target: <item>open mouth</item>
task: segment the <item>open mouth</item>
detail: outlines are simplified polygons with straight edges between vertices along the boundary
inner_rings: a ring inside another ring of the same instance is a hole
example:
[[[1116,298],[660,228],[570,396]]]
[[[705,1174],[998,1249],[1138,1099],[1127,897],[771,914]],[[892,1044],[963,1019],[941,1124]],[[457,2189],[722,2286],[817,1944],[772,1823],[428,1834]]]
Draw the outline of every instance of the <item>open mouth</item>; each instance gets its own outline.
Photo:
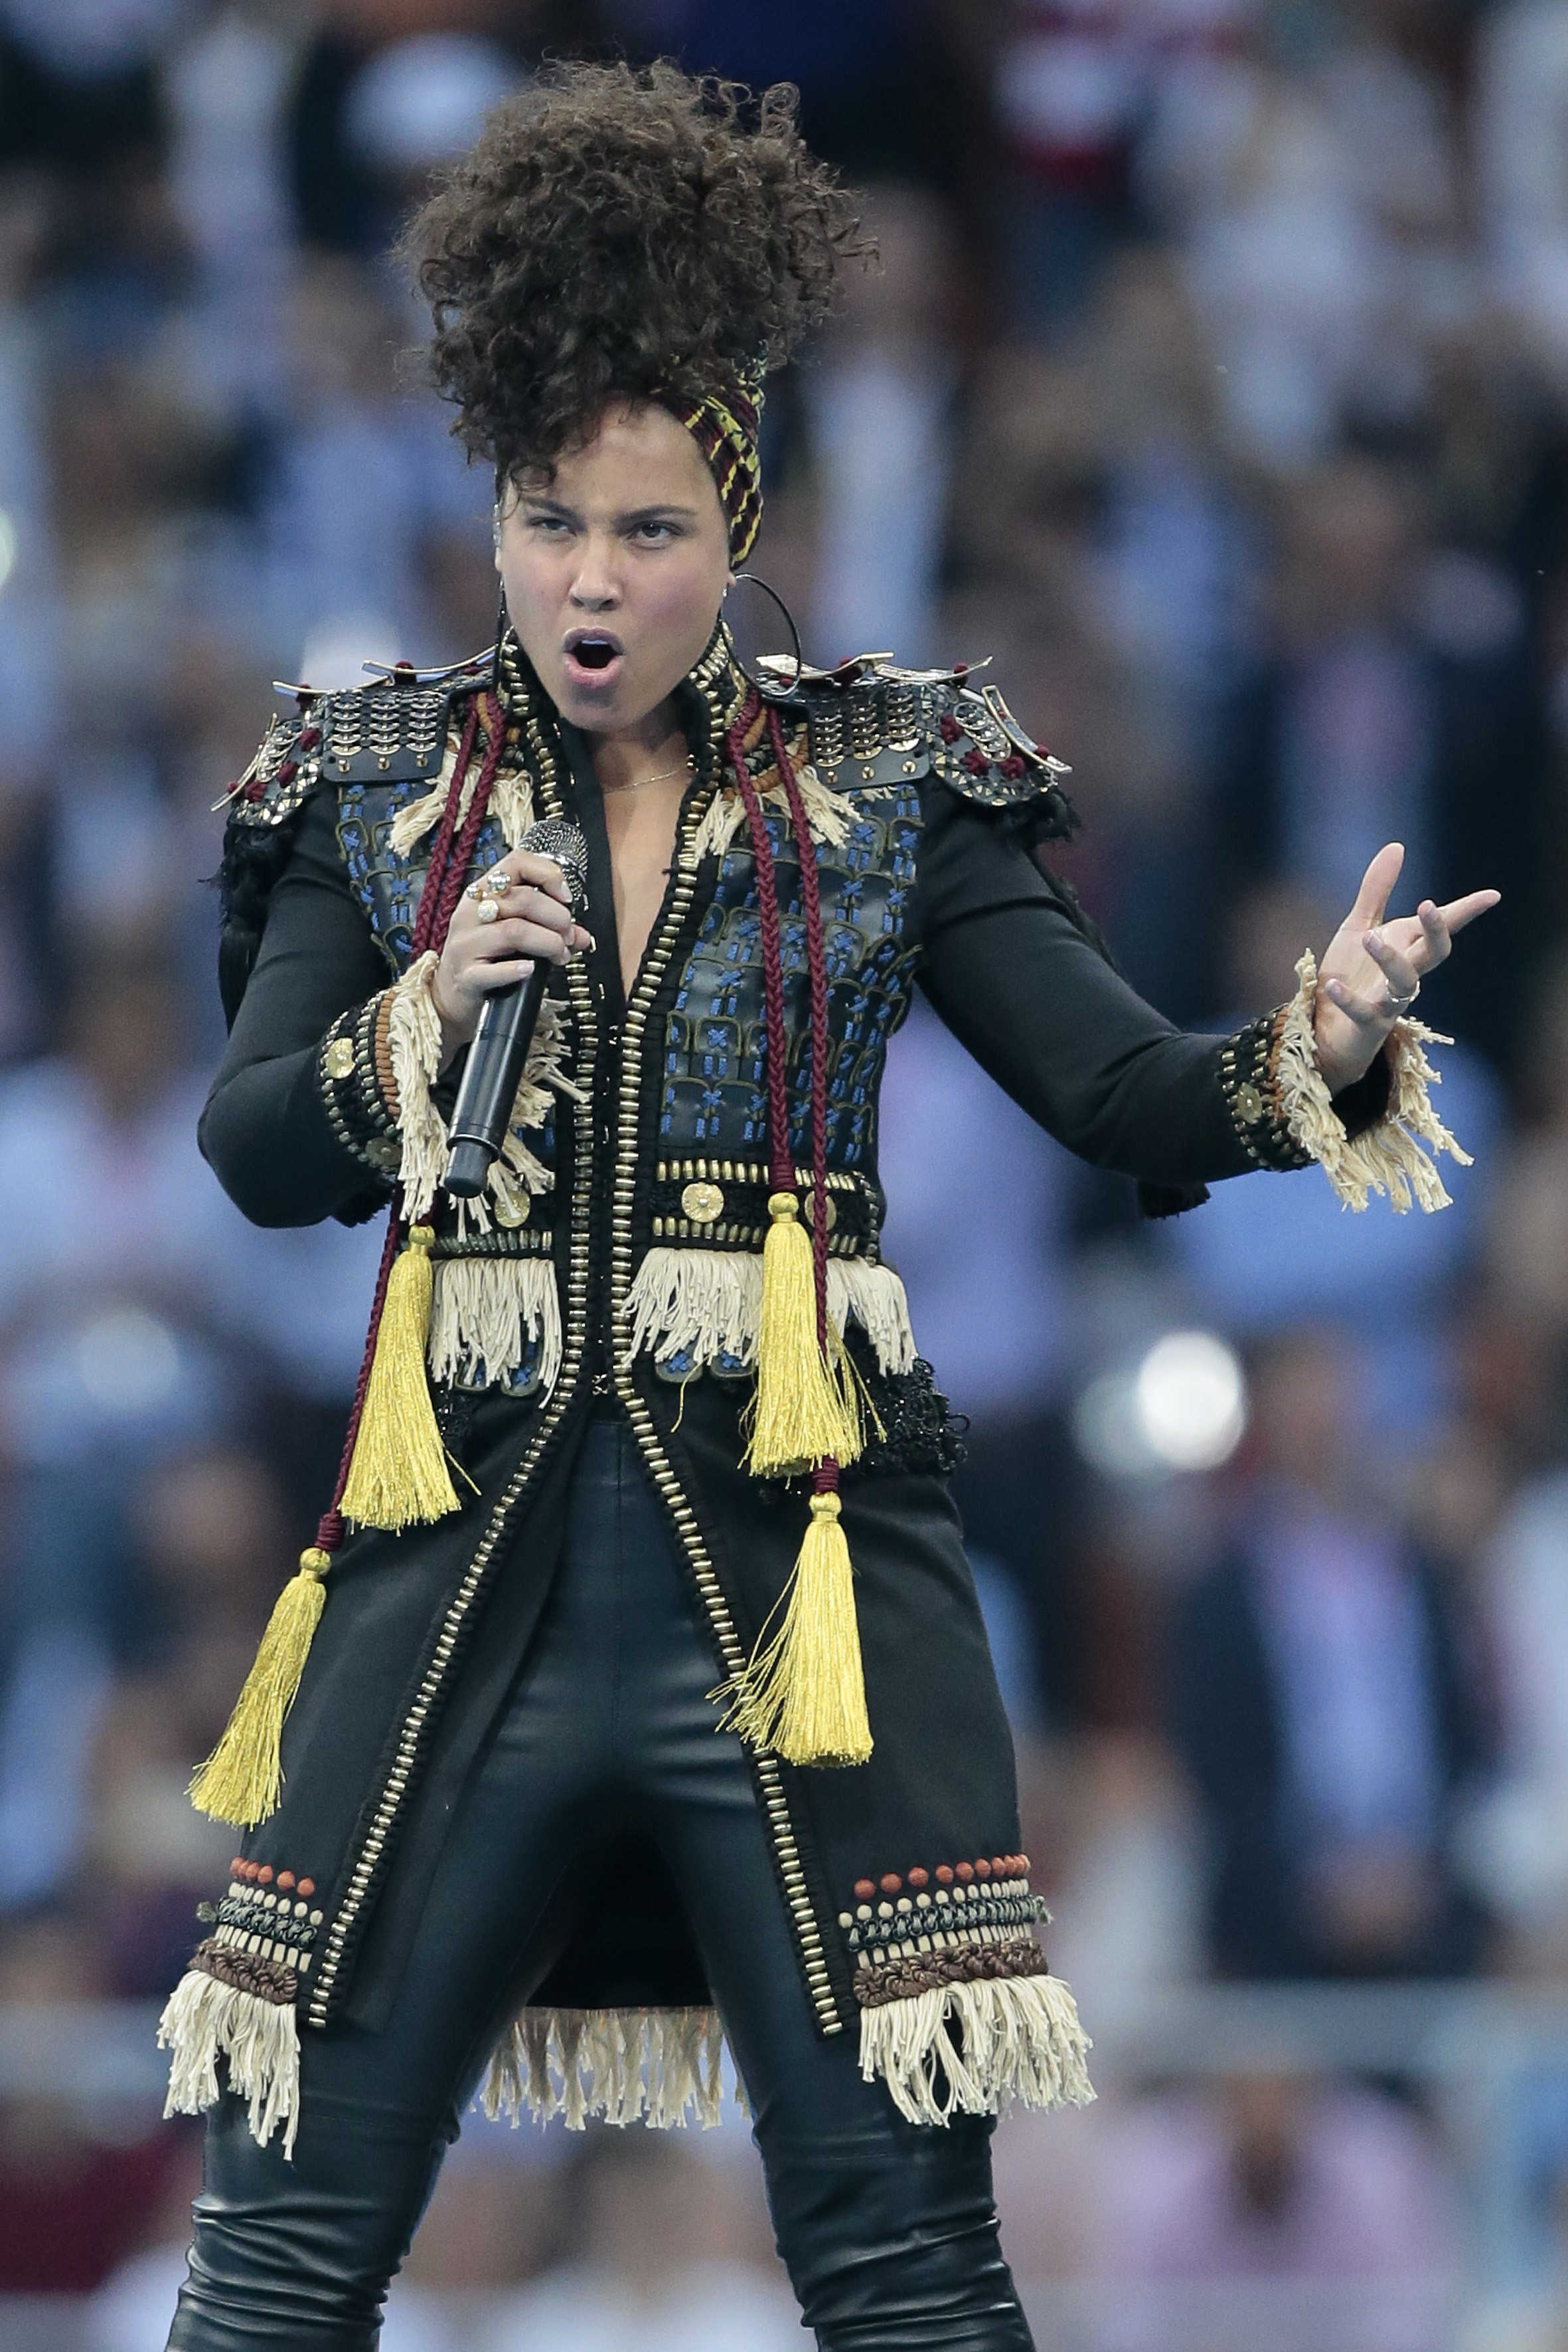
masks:
[[[605,682],[621,659],[624,650],[618,638],[607,631],[584,630],[573,632],[565,641],[564,651],[567,673],[581,684],[590,681]]]

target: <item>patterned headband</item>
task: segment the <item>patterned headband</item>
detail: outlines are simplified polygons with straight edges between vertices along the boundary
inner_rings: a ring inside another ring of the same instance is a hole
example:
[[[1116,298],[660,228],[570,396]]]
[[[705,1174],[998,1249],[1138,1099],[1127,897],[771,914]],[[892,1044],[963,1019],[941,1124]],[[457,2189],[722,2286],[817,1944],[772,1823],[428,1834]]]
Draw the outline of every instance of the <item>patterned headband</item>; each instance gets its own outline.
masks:
[[[753,545],[761,522],[763,505],[758,437],[763,404],[763,367],[749,368],[731,384],[710,392],[694,407],[670,407],[679,423],[693,436],[711,470],[729,528],[729,551],[732,565],[743,562]]]

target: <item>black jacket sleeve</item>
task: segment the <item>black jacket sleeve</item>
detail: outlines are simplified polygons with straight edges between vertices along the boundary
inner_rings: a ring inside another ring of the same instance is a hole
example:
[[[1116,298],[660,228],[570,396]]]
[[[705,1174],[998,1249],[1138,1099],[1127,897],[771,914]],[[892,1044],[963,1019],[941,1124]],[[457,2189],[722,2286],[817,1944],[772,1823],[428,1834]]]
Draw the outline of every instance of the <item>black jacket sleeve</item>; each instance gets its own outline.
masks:
[[[1153,1213],[1196,1202],[1205,1183],[1261,1167],[1290,1169],[1309,1160],[1263,1100],[1276,1012],[1268,1013],[1233,1037],[1183,1033],[1142,1000],[1121,976],[1069,890],[1038,866],[1005,815],[982,809],[941,785],[932,790],[917,868],[915,919],[921,945],[921,984],[942,1021],[1012,1098],[1066,1146],[1090,1162],[1140,1179]],[[1358,1135],[1385,1113],[1389,1091],[1388,1063],[1380,1055],[1363,1078],[1333,1098],[1349,1135]]]
[[[321,1078],[320,1058],[326,1034],[342,1014],[386,989],[392,976],[363,913],[353,900],[336,836],[334,793],[321,788],[307,802],[289,863],[271,895],[258,959],[200,1121],[199,1147],[230,1197],[251,1221],[265,1226],[308,1225],[332,1214],[355,1223],[384,1202],[388,1190],[333,1128]]]
[[[1226,1038],[1184,1034],[1144,1002],[1113,968],[1065,891],[1042,872],[1005,818],[975,807],[942,786],[933,790],[917,870],[917,919],[921,944],[921,985],[944,1024],[1014,1100],[1068,1148],[1090,1162],[1161,1185],[1190,1186],[1242,1172],[1253,1165],[1231,1112],[1221,1074]]]

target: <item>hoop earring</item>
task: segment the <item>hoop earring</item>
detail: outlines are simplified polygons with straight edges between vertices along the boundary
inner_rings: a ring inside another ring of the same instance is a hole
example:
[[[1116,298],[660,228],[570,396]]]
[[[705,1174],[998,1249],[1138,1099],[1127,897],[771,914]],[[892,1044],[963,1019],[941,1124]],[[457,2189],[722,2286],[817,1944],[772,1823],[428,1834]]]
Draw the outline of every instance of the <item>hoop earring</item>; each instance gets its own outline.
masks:
[[[492,663],[492,690],[500,695],[501,685],[501,669],[502,649],[510,621],[504,581],[500,585],[495,644]]]
[[[789,630],[794,647],[795,680],[786,692],[771,696],[772,700],[787,703],[803,700],[802,681],[805,666],[800,635],[791,610],[780,593],[758,574],[748,570],[731,573],[731,583],[746,582],[758,587],[768,596],[783,615]]]

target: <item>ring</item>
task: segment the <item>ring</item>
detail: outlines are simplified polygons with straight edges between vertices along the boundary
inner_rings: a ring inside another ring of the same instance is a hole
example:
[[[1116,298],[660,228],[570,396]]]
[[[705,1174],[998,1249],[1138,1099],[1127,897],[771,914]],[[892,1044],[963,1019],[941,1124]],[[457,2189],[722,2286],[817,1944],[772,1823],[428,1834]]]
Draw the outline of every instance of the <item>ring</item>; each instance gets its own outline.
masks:
[[[1403,1016],[1415,1002],[1420,992],[1420,985],[1418,982],[1415,987],[1407,996],[1402,998],[1394,994],[1391,989],[1387,991],[1384,1015]]]
[[[500,913],[499,901],[495,896],[486,894],[479,903],[476,911],[476,919],[481,924],[493,924],[498,920]]]

